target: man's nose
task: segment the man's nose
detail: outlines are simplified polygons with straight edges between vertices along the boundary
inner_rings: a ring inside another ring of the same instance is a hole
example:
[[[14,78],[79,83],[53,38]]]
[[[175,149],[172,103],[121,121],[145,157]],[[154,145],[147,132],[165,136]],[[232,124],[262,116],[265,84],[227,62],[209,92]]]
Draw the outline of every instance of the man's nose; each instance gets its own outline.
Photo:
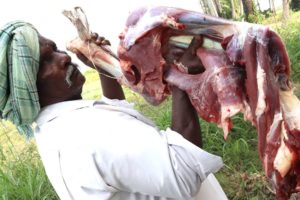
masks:
[[[63,67],[67,67],[67,64],[70,63],[71,63],[71,58],[66,52],[62,51],[60,52],[59,53],[59,61],[61,66]]]

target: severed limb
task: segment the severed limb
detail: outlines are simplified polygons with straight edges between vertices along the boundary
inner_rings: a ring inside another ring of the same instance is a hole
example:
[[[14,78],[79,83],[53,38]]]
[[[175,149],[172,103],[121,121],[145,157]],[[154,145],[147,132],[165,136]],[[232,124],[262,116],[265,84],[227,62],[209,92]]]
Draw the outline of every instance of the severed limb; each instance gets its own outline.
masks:
[[[103,37],[99,41],[95,40],[95,34],[90,31],[89,25],[85,14],[83,10],[79,7],[75,7],[74,10],[64,10],[63,15],[67,17],[71,21],[75,27],[78,33],[79,37],[72,40],[67,43],[67,49],[72,52],[76,54],[82,54],[91,61],[90,67],[95,68],[98,72],[100,68],[101,69],[107,72],[117,79],[122,84],[127,85],[125,79],[123,75],[120,67],[120,63],[118,57],[111,51],[110,46],[110,42]]]

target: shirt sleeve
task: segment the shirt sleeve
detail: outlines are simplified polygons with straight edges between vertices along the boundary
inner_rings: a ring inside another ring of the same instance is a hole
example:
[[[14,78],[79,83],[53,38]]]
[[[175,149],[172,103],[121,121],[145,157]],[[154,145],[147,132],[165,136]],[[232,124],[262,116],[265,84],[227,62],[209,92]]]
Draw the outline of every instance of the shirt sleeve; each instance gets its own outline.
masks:
[[[186,148],[177,143],[174,150],[173,145],[168,143],[165,135],[153,128],[148,126],[144,127],[135,126],[136,129],[141,131],[140,136],[136,135],[135,140],[130,142],[124,138],[123,142],[119,142],[119,150],[115,150],[110,149],[109,152],[102,151],[95,154],[94,160],[100,171],[106,184],[120,191],[155,196],[160,196],[168,198],[181,199],[189,199],[197,193],[207,173],[203,171],[202,163],[199,163],[200,160],[196,158],[192,164],[190,160],[185,159],[185,155],[190,153],[197,156],[203,156],[207,157],[208,153],[198,148]],[[179,140],[185,140],[182,136]]]

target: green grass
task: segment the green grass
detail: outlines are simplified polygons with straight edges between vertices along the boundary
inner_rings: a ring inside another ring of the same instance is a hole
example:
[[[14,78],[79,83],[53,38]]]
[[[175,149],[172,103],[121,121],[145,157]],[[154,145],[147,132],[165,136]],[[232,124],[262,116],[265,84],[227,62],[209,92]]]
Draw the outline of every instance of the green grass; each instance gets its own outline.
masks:
[[[242,115],[234,116],[233,122],[235,126],[225,142],[223,138],[222,130],[212,124],[200,120],[203,137],[204,149],[215,154],[222,156],[225,165],[221,171],[216,174],[217,177],[230,200],[271,200],[275,198],[270,185],[263,172],[257,151],[257,134],[254,128],[248,123],[244,121]],[[16,133],[14,126],[9,123],[3,122],[0,127],[0,200],[38,200],[45,199],[54,200],[58,199],[47,178],[38,154],[34,140],[27,141]],[[291,19],[285,26],[278,22],[279,16],[272,17],[264,21],[264,24],[270,24],[282,37],[285,43],[291,59],[292,67],[292,79],[295,83],[296,89],[296,93],[300,98],[300,37],[299,31],[300,29],[300,12],[291,14]],[[171,112],[171,102],[170,98],[158,106],[154,107],[145,102],[140,96],[125,88],[127,100],[135,103],[135,107],[154,121],[162,130],[170,126]],[[85,99],[99,99],[101,96],[99,85],[98,73],[90,70],[84,74],[88,77],[84,89],[83,95]]]
[[[16,131],[15,127],[11,124],[6,122],[2,122],[0,128],[0,200],[54,200],[58,198],[47,178],[35,145],[34,141],[28,141],[24,139],[24,137],[19,135]]]

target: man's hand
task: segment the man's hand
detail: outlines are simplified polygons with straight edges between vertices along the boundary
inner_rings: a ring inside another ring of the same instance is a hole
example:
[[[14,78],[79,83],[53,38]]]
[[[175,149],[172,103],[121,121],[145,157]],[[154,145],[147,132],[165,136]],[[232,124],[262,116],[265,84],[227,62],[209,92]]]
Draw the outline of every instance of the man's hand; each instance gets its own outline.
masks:
[[[103,36],[99,36],[98,34],[94,32],[94,33],[91,34],[91,41],[95,43],[100,46],[105,45],[109,45],[109,46],[111,45],[108,39],[107,41]]]
[[[202,138],[201,129],[198,116],[196,111],[190,101],[188,96],[185,92],[174,86],[171,87],[172,93],[172,118],[171,129],[181,134],[184,138],[188,140],[195,145],[199,147],[202,147]]]
[[[96,33],[93,33],[92,32],[90,41],[86,41],[88,42],[91,42],[99,46],[111,45],[109,41],[110,40],[105,39],[104,37],[100,36]],[[97,69],[101,68],[94,65],[96,64],[94,63],[88,58],[83,54],[81,52],[77,51],[76,54],[77,58],[80,60],[86,65],[90,67],[93,66],[93,67],[97,67]]]
[[[99,67],[94,65],[96,64],[92,62],[92,61],[80,52],[76,52],[77,57],[85,64],[88,66],[95,68],[99,73],[102,91],[103,95],[108,98],[113,99],[117,99],[121,100],[125,99],[125,95],[124,94],[122,88],[118,82],[115,78],[112,78],[113,76]],[[92,33],[91,37],[91,41],[87,42],[92,42],[99,46],[108,45],[110,45],[110,42],[103,37],[100,36],[96,33]]]
[[[171,126],[172,130],[176,131],[182,135],[183,137],[199,147],[202,147],[202,138],[201,129],[198,116],[196,111],[189,99],[188,94],[184,91],[180,89],[175,86],[171,86],[172,94],[172,122]],[[188,49],[185,50],[185,51],[178,60],[182,65],[185,69],[178,69],[190,74],[195,74],[203,72],[204,68],[200,60],[197,56],[196,51],[203,43],[203,39],[200,37],[195,37],[192,41]]]

